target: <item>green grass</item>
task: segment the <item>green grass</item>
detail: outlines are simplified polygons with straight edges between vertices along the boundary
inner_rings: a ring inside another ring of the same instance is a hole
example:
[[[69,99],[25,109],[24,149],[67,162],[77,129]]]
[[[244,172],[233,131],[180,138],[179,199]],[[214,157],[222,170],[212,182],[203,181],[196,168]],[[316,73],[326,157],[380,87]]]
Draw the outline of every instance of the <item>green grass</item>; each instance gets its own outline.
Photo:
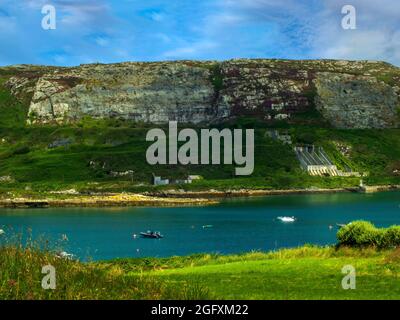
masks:
[[[184,286],[177,290],[174,285],[151,276],[140,275],[127,277],[118,266],[106,267],[98,264],[90,263],[85,264],[81,262],[58,258],[52,251],[30,245],[26,247],[8,244],[0,247],[0,300],[40,300],[45,299],[56,300],[113,299],[136,299],[202,299],[212,296],[206,288],[199,287],[195,284]],[[56,290],[44,290],[41,285],[44,274],[41,273],[42,267],[49,265],[54,266],[56,273]]]
[[[365,250],[306,247],[296,249],[284,250],[273,253],[252,253],[234,256],[199,256],[189,261],[177,265],[176,258],[159,263],[153,266],[153,271],[148,264],[140,274],[149,275],[177,285],[195,284],[208,288],[212,294],[222,299],[370,299],[400,299],[400,289],[398,251],[376,251],[372,249]],[[350,264],[356,268],[356,290],[344,290],[340,284],[344,276],[341,271],[344,266]],[[135,275],[139,271],[131,271],[130,275]]]
[[[144,140],[148,128],[112,127],[104,125],[101,129],[90,127],[64,127],[0,128],[0,141],[3,137],[7,141],[0,144],[0,176],[11,175],[17,182],[11,185],[1,184],[0,189],[20,189],[29,183],[34,190],[40,191],[46,185],[53,189],[74,187],[89,190],[94,187],[90,184],[97,181],[99,189],[116,191],[127,190],[154,190],[150,183],[152,173],[169,178],[183,178],[189,174],[199,174],[205,179],[191,185],[175,186],[179,188],[195,190],[220,189],[276,189],[322,187],[349,187],[358,185],[359,179],[353,178],[311,177],[301,170],[295,155],[291,148],[271,139],[265,135],[267,129],[257,128],[255,140],[255,169],[250,177],[234,177],[234,165],[164,165],[150,166],[145,159],[146,149],[151,144]],[[400,176],[393,173],[393,168],[398,165],[400,157],[400,130],[340,130],[300,126],[288,129],[296,143],[311,142],[324,147],[340,169],[345,165],[361,172],[369,172],[369,177],[363,180],[368,184],[400,184]],[[351,155],[347,158],[340,154],[332,142],[339,141],[352,147]],[[56,140],[68,138],[72,141],[69,146],[49,149],[48,145]],[[130,176],[119,178],[112,178],[109,173],[113,171],[126,171],[133,170],[133,184]],[[92,161],[98,164],[93,167],[88,165]]]
[[[5,79],[0,77],[0,127],[11,128],[24,126],[27,118],[28,108],[27,104],[19,101],[14,97],[4,85]]]
[[[220,255],[200,254],[183,257],[135,259],[120,259],[111,261],[83,263],[56,258],[52,252],[31,247],[25,248],[12,245],[0,246],[0,299],[190,299],[269,299],[273,300],[300,299],[400,299],[400,251],[395,249],[379,251],[373,248],[361,249],[304,246],[296,249],[287,249],[267,253],[257,252],[235,255]],[[41,267],[50,264],[56,268],[57,286],[56,290],[42,290],[41,285]],[[344,265],[353,265],[356,270],[356,290],[344,290],[341,285],[344,275],[341,271]]]

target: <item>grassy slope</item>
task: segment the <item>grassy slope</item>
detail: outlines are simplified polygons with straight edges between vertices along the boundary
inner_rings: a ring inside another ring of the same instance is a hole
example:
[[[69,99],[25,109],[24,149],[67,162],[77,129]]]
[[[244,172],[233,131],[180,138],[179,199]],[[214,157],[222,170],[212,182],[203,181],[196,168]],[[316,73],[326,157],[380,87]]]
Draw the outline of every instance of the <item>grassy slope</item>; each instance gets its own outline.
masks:
[[[269,253],[252,253],[226,256],[200,255],[159,259],[129,259],[92,263],[82,263],[58,259],[49,253],[40,252],[33,249],[24,250],[13,247],[0,247],[0,299],[208,299],[212,298],[223,299],[400,299],[400,254],[398,250],[378,251],[371,249],[343,249],[308,247],[304,247]],[[41,267],[50,263],[57,268],[57,290],[41,290]],[[356,269],[356,290],[343,290],[340,285],[344,275],[341,272],[342,266],[352,264]]]
[[[299,163],[290,148],[263,136],[266,129],[257,129],[254,174],[250,177],[233,177],[234,166],[217,165],[203,166],[151,166],[146,163],[145,156],[146,149],[149,144],[145,142],[146,129],[134,128],[116,128],[104,127],[100,130],[91,128],[64,128],[45,127],[39,128],[0,129],[0,137],[4,137],[9,141],[0,145],[0,176],[10,175],[19,183],[6,185],[2,184],[3,190],[15,190],[30,184],[33,189],[59,189],[73,187],[83,190],[88,189],[100,189],[114,191],[126,190],[139,191],[149,188],[150,177],[152,173],[171,178],[182,178],[189,174],[200,174],[206,179],[191,185],[179,186],[185,189],[204,189],[211,188],[222,189],[237,188],[270,189],[290,188],[356,186],[360,180],[356,178],[333,178],[311,177],[300,170]],[[331,139],[337,139],[353,146],[351,159],[347,160],[355,170],[370,172],[370,177],[366,179],[366,183],[375,184],[400,183],[400,177],[392,174],[393,169],[399,167],[400,151],[400,130],[345,131],[310,127],[297,127],[291,129],[294,137],[303,136],[305,132],[309,132],[318,144],[326,146],[326,150],[338,158],[342,157],[332,144]],[[47,144],[64,137],[69,137],[73,142],[71,146],[48,149]],[[134,170],[133,183],[130,176],[119,178],[113,178],[108,175],[108,171],[125,171]],[[94,168],[89,166],[91,160],[99,164]],[[88,185],[96,181],[98,185]],[[147,183],[147,187],[139,186]]]
[[[158,262],[154,269],[143,273],[175,285],[197,284],[209,289],[210,293],[222,299],[400,299],[400,293],[398,276],[400,264],[398,258],[398,251],[384,252],[377,252],[373,250],[359,251],[352,249],[342,249],[302,247],[298,249],[282,250],[275,253],[252,253],[239,256],[228,256],[216,257],[204,256],[176,267],[173,261],[162,264]],[[350,264],[356,268],[356,290],[342,290],[341,283],[344,276],[341,272],[342,267]],[[131,274],[137,273],[133,270]]]

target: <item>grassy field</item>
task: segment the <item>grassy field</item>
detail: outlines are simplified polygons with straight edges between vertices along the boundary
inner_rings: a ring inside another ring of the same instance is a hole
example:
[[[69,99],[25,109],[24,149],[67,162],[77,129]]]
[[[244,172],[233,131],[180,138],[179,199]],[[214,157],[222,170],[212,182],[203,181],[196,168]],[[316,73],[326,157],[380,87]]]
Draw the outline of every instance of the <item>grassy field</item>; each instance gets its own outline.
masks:
[[[0,247],[0,299],[275,299],[400,299],[400,250],[378,251],[374,249],[324,248],[305,246],[300,248],[267,253],[256,252],[238,255],[221,256],[217,255],[199,255],[158,259],[127,259],[104,262],[83,263],[56,258],[49,252],[11,247]],[[41,267],[51,263],[57,270],[57,288],[53,290],[42,290],[41,285]],[[344,290],[341,285],[344,275],[341,271],[344,265],[353,265],[356,270],[356,290]]]
[[[178,258],[162,261],[156,261],[154,265],[142,267],[146,271],[139,274],[150,275],[168,283],[185,286],[194,283],[201,287],[207,288],[210,293],[221,299],[386,299],[400,299],[400,291],[398,275],[400,268],[399,251],[376,251],[372,249],[343,249],[310,247],[305,246],[297,249],[291,249],[270,253],[253,253],[231,256],[215,256],[205,255],[192,258],[186,258],[183,262]],[[356,290],[343,290],[341,283],[344,276],[341,271],[344,265],[353,265],[356,270]],[[138,270],[131,270],[127,274],[138,275]]]

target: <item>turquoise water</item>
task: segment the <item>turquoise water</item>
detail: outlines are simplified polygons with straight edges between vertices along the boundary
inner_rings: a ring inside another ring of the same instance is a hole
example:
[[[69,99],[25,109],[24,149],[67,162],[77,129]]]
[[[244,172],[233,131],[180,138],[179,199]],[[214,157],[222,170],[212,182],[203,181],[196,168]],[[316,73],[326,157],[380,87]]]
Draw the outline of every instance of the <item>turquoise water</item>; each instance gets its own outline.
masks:
[[[335,243],[336,223],[345,223],[358,219],[368,220],[379,226],[387,226],[400,223],[400,192],[387,192],[374,194],[355,194],[351,193],[335,194],[276,196],[257,198],[231,199],[214,206],[177,208],[116,208],[10,209],[0,209],[0,228],[6,229],[9,234],[9,228],[18,233],[31,227],[34,238],[42,235],[55,242],[65,233],[69,240],[64,245],[64,249],[83,259],[109,259],[119,257],[168,256],[205,252],[234,253],[256,250],[268,250],[286,247],[295,247],[306,243],[323,245]],[[166,237],[159,240],[138,238],[134,239],[132,235],[150,229],[159,231]],[[298,220],[293,223],[283,223],[275,218],[279,216],[295,216]],[[203,228],[202,225],[213,225],[213,228]],[[332,230],[328,225],[335,225]]]

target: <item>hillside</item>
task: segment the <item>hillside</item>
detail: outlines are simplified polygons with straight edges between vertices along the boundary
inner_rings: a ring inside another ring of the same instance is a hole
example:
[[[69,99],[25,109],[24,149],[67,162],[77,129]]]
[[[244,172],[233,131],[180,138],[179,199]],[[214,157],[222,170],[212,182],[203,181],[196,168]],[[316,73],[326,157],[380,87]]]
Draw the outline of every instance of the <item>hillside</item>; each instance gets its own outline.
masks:
[[[67,68],[21,65],[0,68],[0,196],[33,195],[47,191],[74,189],[79,192],[120,191],[162,191],[168,189],[203,190],[313,188],[353,187],[358,185],[359,177],[327,177],[310,176],[301,169],[293,149],[296,144],[312,144],[323,147],[339,169],[345,167],[369,175],[363,179],[368,184],[400,184],[400,130],[396,128],[398,119],[399,69],[382,62],[256,60],[234,60],[223,62],[197,62],[191,61],[148,63],[125,63],[109,65],[98,64]],[[206,127],[255,128],[255,168],[252,176],[240,178],[234,176],[234,165],[149,165],[144,157],[149,144],[144,139],[149,128],[164,126],[166,120],[179,120],[187,123],[178,125],[197,129]],[[201,175],[204,179],[191,184],[156,187],[151,186],[152,173],[171,179],[184,179],[188,174]],[[271,137],[272,130],[290,135],[293,145],[287,145]]]

